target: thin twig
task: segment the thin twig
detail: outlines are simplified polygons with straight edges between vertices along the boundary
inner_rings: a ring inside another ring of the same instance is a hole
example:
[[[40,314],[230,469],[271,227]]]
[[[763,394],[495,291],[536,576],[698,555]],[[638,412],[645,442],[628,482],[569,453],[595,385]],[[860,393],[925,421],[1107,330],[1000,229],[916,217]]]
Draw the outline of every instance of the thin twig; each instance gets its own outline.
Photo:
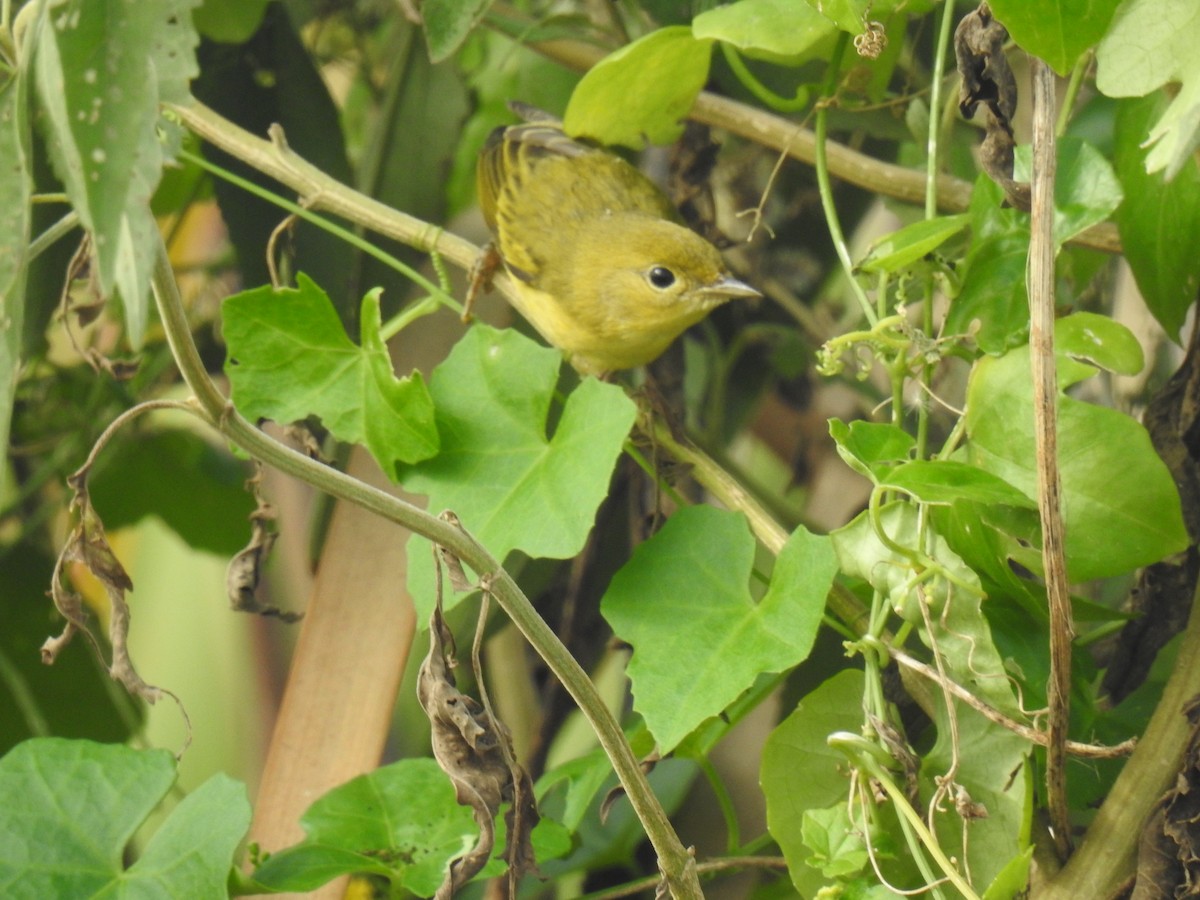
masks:
[[[914,658],[896,647],[888,646],[887,653],[901,665],[936,683],[944,690],[954,696],[990,721],[1039,746],[1047,747],[1050,739],[1047,733],[1016,721],[977,697],[961,685],[943,676],[926,664]],[[1113,746],[1077,742],[1068,740],[1065,746],[1068,754],[1082,758],[1101,759],[1117,758],[1131,754],[1138,743],[1135,737]]]
[[[1057,462],[1057,393],[1054,342],[1055,293],[1054,288],[1054,188],[1056,163],[1054,74],[1047,64],[1037,58],[1031,60],[1033,79],[1033,145],[1031,229],[1027,283],[1031,315],[1030,352],[1034,399],[1034,418],[1038,481],[1038,501],[1043,537],[1042,557],[1050,612],[1050,678],[1048,687],[1047,804],[1057,852],[1065,860],[1072,848],[1066,787],[1066,744],[1069,719],[1071,648],[1074,631],[1065,560],[1060,478]]]
[[[787,861],[782,857],[731,857],[704,861],[696,865],[697,872],[702,875],[753,868],[760,869],[787,869]],[[654,889],[660,881],[659,876],[651,876],[611,888],[584,895],[580,900],[616,900]]]

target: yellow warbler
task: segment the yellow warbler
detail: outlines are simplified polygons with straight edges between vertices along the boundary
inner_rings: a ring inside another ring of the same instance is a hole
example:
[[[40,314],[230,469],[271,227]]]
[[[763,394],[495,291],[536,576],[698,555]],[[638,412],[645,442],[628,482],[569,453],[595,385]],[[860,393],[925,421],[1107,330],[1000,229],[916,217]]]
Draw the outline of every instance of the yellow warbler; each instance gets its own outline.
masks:
[[[480,203],[497,251],[516,287],[515,306],[550,343],[561,349],[578,372],[597,374],[643,365],[660,355],[676,336],[730,298],[760,296],[757,291],[732,277],[715,246],[680,224],[678,213],[658,188],[629,163],[601,149],[571,140],[554,120],[541,120],[497,129],[489,137],[478,161],[477,182]]]

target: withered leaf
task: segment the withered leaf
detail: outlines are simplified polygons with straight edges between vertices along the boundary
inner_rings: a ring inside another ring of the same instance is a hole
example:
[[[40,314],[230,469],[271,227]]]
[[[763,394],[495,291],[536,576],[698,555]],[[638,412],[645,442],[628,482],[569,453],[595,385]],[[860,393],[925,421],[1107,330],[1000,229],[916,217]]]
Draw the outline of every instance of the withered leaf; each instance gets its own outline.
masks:
[[[439,592],[430,623],[430,650],[419,670],[417,696],[432,726],[431,740],[435,759],[453,782],[459,804],[471,806],[481,835],[474,849],[453,861],[436,898],[447,900],[485,866],[493,851],[495,840],[494,820],[503,802],[511,803],[505,819],[507,838],[505,857],[508,864],[509,896],[516,896],[516,884],[524,873],[536,870],[530,835],[538,820],[531,779],[526,771],[514,760],[510,736],[503,724],[491,716],[478,701],[458,691],[452,671],[455,665],[452,634],[443,617],[439,567]]]
[[[274,512],[261,493],[261,469],[247,484],[256,499],[256,508],[250,515],[252,533],[249,543],[231,559],[226,574],[226,590],[233,610],[278,618],[285,622],[294,622],[302,618],[302,613],[285,611],[276,606],[263,603],[256,594],[260,583],[262,570],[278,536],[270,527],[276,518]]]
[[[1007,198],[1014,207],[1027,211],[1030,207],[1030,189],[1028,184],[1013,181],[1013,169],[1015,144],[1012,127],[1018,97],[1016,81],[1002,49],[1009,36],[1004,26],[993,17],[988,3],[984,2],[960,21],[955,32],[954,43],[957,66],[961,78],[960,93],[960,111],[965,118],[972,119],[981,103],[984,113],[985,138],[980,148],[980,163],[986,173],[1004,189]]]
[[[109,674],[133,695],[153,704],[166,692],[145,682],[136,671],[128,652],[129,608],[124,594],[133,587],[132,582],[107,541],[102,521],[93,509],[87,485],[89,469],[86,465],[67,480],[75,492],[71,507],[79,510],[79,519],[60,555],[54,570],[51,593],[57,609],[68,621],[62,633],[45,641],[41,650],[43,662],[50,665],[78,630],[86,635],[103,664],[103,653],[98,642],[87,626],[87,617],[80,596],[63,585],[64,568],[71,563],[81,563],[99,580],[107,595],[110,607],[109,637],[112,649],[112,660],[108,667]]]

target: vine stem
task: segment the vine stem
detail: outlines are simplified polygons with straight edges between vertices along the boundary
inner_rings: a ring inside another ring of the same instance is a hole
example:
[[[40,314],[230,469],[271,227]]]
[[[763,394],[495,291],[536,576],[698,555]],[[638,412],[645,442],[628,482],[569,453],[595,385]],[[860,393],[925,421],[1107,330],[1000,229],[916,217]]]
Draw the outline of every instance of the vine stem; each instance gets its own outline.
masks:
[[[914,831],[920,842],[947,878],[967,900],[980,900],[977,895],[951,860],[946,857],[937,840],[911,805],[904,793],[894,782],[875,756],[878,749],[860,736],[839,731],[826,739],[830,746],[844,753],[858,764],[878,782],[892,801],[897,813]]]
[[[815,117],[816,151],[815,168],[820,196],[828,230],[851,290],[869,323],[874,326],[878,320],[874,309],[854,274],[854,266],[843,234],[833,198],[827,154],[828,109],[835,99],[841,60],[850,37],[847,32],[840,31],[829,64],[827,77],[817,109]]]
[[[208,376],[194,344],[164,243],[158,240],[152,286],[169,345],[186,383],[212,424],[229,440],[253,457],[324,492],[365,509],[421,535],[459,557],[478,574],[490,576],[490,592],[570,694],[594,730],[656,852],[661,871],[671,895],[678,898],[702,898],[694,857],[681,843],[622,732],[589,678],[500,564],[468,532],[394,496],[315,461],[267,436],[238,414]]]
[[[1069,721],[1071,653],[1074,631],[1065,559],[1060,477],[1057,461],[1057,388],[1054,349],[1054,267],[1056,252],[1053,233],[1056,162],[1054,73],[1044,61],[1033,57],[1033,143],[1031,230],[1027,282],[1031,316],[1030,355],[1034,400],[1034,421],[1038,482],[1038,502],[1043,537],[1042,558],[1050,613],[1050,677],[1048,686],[1047,803],[1056,851],[1065,860],[1072,847],[1066,787],[1066,744]]]
[[[954,3],[950,0],[944,0],[942,15],[935,52],[931,86],[927,143],[926,189],[924,215],[927,220],[935,218],[938,213],[938,185],[940,136],[942,127],[941,111],[945,66],[954,14]],[[919,376],[922,390],[918,405],[917,440],[917,460],[926,458],[929,432],[930,396],[936,366],[928,361],[921,369]],[[925,275],[922,327],[927,337],[934,334],[934,294],[932,273]]]

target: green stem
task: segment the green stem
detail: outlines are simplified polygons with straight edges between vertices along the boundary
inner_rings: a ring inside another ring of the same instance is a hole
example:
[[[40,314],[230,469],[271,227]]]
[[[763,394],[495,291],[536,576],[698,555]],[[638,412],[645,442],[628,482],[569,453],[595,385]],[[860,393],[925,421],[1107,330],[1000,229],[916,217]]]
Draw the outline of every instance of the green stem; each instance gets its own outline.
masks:
[[[627,440],[623,448],[625,453],[654,481],[658,488],[675,504],[680,507],[691,505],[675,488],[659,475],[654,466],[632,442]]]
[[[950,35],[955,5],[952,0],[944,0],[942,17],[940,25],[931,81],[927,151],[926,185],[925,194],[925,219],[931,219],[937,216],[937,191],[939,164],[939,140],[941,124],[941,101],[946,58],[950,40]]]
[[[726,855],[733,855],[737,853],[741,842],[736,810],[731,796],[727,787],[707,755],[694,758],[711,787],[725,823],[727,832]]]
[[[222,435],[251,456],[340,499],[356,505],[423,536],[462,559],[476,573],[490,577],[490,592],[579,706],[605,750],[657,854],[662,872],[673,897],[702,898],[693,857],[682,845],[621,730],[589,678],[497,560],[467,532],[411,504],[320,463],[270,438],[241,417],[209,378],[192,338],[164,243],[158,241],[152,286],[168,342],[196,403]]]
[[[438,298],[430,295],[410,304],[387,322],[383,324],[380,330],[380,337],[385,343],[414,321],[437,311],[442,305]]]
[[[928,127],[925,208],[925,219],[934,219],[938,212],[938,196],[939,154],[942,123],[941,107],[946,58],[948,54],[954,7],[952,0],[944,0],[931,82],[929,122]],[[927,450],[930,410],[930,390],[935,366],[927,362],[921,369],[919,376],[923,388],[918,402],[917,417],[916,453],[918,459],[925,459]],[[925,278],[925,295],[922,313],[922,325],[925,335],[930,336],[934,333],[932,276],[927,274]]]
[[[185,150],[179,150],[179,157],[240,188],[273,204],[293,215],[303,219],[337,237],[364,253],[373,257],[387,266],[401,273],[443,304],[461,313],[462,307],[459,302],[414,269],[351,231],[336,224],[307,208],[237,175],[197,155]]]
[[[933,859],[949,881],[960,891],[965,900],[979,900],[979,897],[955,866],[945,855],[935,837],[930,832],[921,818],[909,803],[903,792],[894,782],[875,755],[875,747],[863,737],[846,733],[835,733],[828,738],[828,744],[844,753],[862,767],[884,788],[900,817],[915,833],[924,849]]]
[[[873,327],[878,320],[875,311],[855,275],[853,265],[834,202],[827,157],[828,110],[835,97],[840,66],[849,37],[846,32],[839,31],[838,36],[829,66],[826,81],[815,115],[815,137],[816,141],[815,166],[820,196],[830,236],[852,291],[866,318]]]
[[[77,212],[73,209],[55,222],[30,242],[28,249],[27,264],[31,263],[43,252],[68,233],[79,224],[79,217]]]
[[[1093,56],[1093,50],[1088,50],[1080,57],[1072,71],[1058,114],[1055,130],[1056,136],[1060,137],[1064,135],[1069,124],[1075,100],[1080,89],[1083,78],[1092,62]]]
[[[809,104],[809,90],[806,84],[798,86],[795,97],[791,98],[782,97],[764,85],[748,68],[738,52],[727,42],[721,41],[719,45],[730,68],[743,86],[765,105],[779,112],[797,112]]]

